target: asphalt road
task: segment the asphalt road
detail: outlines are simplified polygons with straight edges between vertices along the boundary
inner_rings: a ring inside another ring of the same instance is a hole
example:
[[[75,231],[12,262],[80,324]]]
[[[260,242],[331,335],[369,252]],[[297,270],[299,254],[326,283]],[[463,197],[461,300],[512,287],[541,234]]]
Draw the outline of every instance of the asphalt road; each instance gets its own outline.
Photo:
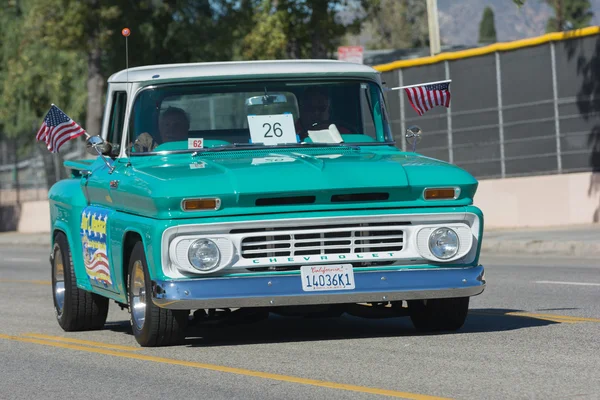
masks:
[[[93,332],[65,333],[54,320],[47,248],[13,246],[0,249],[0,399],[131,398],[158,399],[382,399],[388,397],[416,399],[448,398],[465,399],[600,399],[600,261],[593,259],[522,257],[483,257],[488,287],[483,294],[472,299],[469,316],[463,329],[456,333],[424,335],[416,333],[408,318],[377,320],[345,316],[335,319],[309,319],[274,317],[256,324],[209,328],[190,332],[185,345],[165,348],[140,348],[130,332],[127,312],[112,302],[106,329]]]

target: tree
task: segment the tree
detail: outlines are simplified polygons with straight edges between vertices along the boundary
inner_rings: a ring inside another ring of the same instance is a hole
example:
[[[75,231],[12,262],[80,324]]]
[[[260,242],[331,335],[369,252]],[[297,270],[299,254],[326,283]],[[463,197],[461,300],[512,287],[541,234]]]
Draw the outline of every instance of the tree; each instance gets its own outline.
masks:
[[[243,39],[241,55],[246,59],[315,58],[327,58],[341,42],[344,35],[349,32],[357,32],[360,28],[361,21],[359,17],[348,23],[342,22],[338,15],[339,10],[349,6],[358,0],[264,0],[256,2],[255,6],[257,11],[253,17],[254,26]],[[359,0],[368,8],[369,0]]]
[[[426,2],[422,0],[372,0],[371,5],[364,23],[364,31],[372,37],[366,46],[370,49],[390,49],[424,47],[429,45],[429,38]]]
[[[479,30],[479,43],[488,44],[494,43],[497,41],[496,37],[496,33],[494,17],[494,13],[492,9],[488,5],[484,10],[482,18],[480,23]]]
[[[125,68],[125,41],[120,32],[126,26],[131,28],[129,66],[150,64],[230,59],[233,54],[228,43],[228,30],[221,25],[211,4],[218,1],[198,0],[127,2],[118,0],[1,0],[4,4],[0,29],[3,56],[0,68],[2,76],[0,98],[4,99],[0,114],[7,123],[7,130],[14,133],[26,131],[30,135],[33,121],[39,122],[51,103],[55,103],[93,135],[100,133],[104,101],[106,80],[112,73]],[[222,11],[230,7],[230,0],[222,0]]]
[[[593,16],[593,12],[591,10],[591,4],[589,0],[545,0],[548,5],[554,10],[554,16],[549,19],[547,23],[546,32],[564,31],[586,27],[588,26]]]
[[[4,130],[8,138],[31,133],[35,126],[41,124],[41,116],[49,108],[51,103],[60,104],[65,111],[77,116],[82,115],[85,94],[80,75],[85,71],[85,64],[81,60],[82,54],[62,49],[51,51],[45,47],[39,36],[38,27],[39,20],[31,19],[31,12],[43,1],[37,0],[10,1],[6,11],[6,18],[0,25],[4,28],[0,31],[3,54],[1,65],[2,77],[0,83],[0,120],[4,122]]]
[[[125,68],[125,41],[120,32],[123,27],[129,27],[132,32],[129,42],[129,66],[162,63],[226,60],[234,56],[235,47],[230,45],[234,37],[243,37],[251,27],[248,23],[252,0],[157,0],[141,2],[125,2],[118,0],[0,0],[0,118],[0,137],[8,140],[25,139],[18,142],[30,147],[35,143],[34,136],[51,104],[54,103],[92,134],[100,133],[104,101],[106,80],[112,73]],[[63,174],[61,155],[55,156],[44,150],[48,186],[52,184]]]

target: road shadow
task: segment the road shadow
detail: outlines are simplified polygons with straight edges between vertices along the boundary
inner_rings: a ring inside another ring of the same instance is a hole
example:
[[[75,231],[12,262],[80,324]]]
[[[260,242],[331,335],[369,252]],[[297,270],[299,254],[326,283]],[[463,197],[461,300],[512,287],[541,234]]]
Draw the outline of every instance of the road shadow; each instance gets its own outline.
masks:
[[[421,333],[414,328],[409,317],[402,317],[379,319],[358,318],[347,314],[337,318],[319,318],[285,317],[270,315],[269,319],[247,324],[227,324],[208,326],[199,326],[190,328],[186,335],[185,345],[192,347],[234,346],[272,343],[307,342],[377,338],[433,336],[509,331],[557,324],[557,322],[531,317],[508,315],[514,312],[522,312],[522,310],[485,308],[487,309],[471,309],[464,325],[458,332]]]
[[[122,333],[126,333],[130,335],[134,335],[133,334],[129,320],[124,320],[122,321],[114,321],[106,322],[104,326],[103,330],[109,330],[115,332]]]
[[[308,342],[378,338],[433,336],[502,332],[560,324],[558,322],[527,315],[511,315],[511,313],[518,313],[527,311],[515,309],[485,308],[470,309],[466,322],[460,330],[452,332],[423,333],[415,329],[409,317],[401,317],[374,319],[357,317],[346,314],[336,318],[284,317],[272,314],[267,319],[251,323],[241,323],[223,322],[190,326],[187,330],[184,346],[197,347],[232,346],[298,342]],[[104,327],[105,330],[132,335],[132,331],[128,320],[107,322]],[[557,309],[541,309],[535,311],[550,310],[573,310],[577,308],[561,308]]]

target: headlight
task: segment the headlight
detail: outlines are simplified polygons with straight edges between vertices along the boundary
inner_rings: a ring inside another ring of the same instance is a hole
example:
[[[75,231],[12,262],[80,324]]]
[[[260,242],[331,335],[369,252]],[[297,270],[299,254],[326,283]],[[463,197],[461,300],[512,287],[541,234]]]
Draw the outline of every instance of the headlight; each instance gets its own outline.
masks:
[[[457,254],[459,247],[459,241],[458,236],[454,230],[443,227],[432,232],[429,238],[429,249],[434,256],[440,259],[447,259],[451,258]]]
[[[218,266],[220,261],[221,255],[218,247],[212,240],[206,239],[200,239],[193,242],[188,249],[188,259],[192,266],[198,270],[206,272]]]

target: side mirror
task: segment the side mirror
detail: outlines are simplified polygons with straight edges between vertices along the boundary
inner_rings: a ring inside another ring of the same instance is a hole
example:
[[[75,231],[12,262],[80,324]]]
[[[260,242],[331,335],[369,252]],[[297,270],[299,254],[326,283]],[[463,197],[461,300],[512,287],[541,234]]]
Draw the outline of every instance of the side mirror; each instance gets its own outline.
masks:
[[[90,136],[86,142],[86,149],[89,154],[97,156],[98,155],[106,155],[111,153],[112,147],[110,143],[106,142],[99,136]]]
[[[421,128],[415,125],[408,127],[405,136],[407,140],[408,143],[412,145],[413,149],[412,151],[415,152],[417,143],[420,142],[422,136],[422,132]]]

